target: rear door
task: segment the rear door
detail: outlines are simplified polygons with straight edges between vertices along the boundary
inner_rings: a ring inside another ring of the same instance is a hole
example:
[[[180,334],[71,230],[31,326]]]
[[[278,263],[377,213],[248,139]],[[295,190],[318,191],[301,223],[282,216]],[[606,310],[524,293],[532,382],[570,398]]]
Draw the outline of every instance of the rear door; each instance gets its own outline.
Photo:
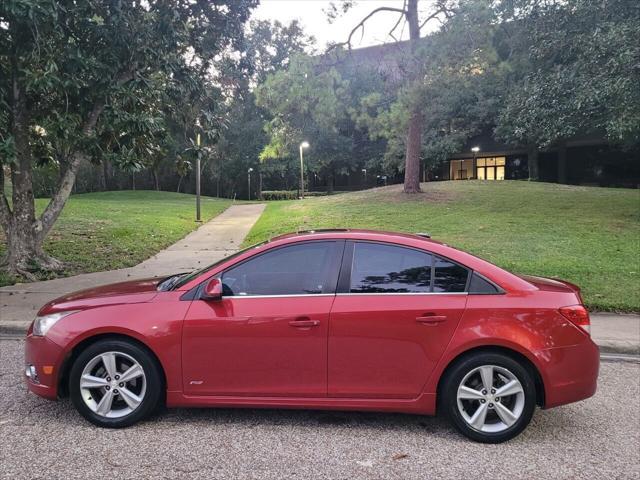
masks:
[[[426,381],[445,349],[464,311],[467,298],[465,291],[469,272],[466,268],[428,252],[398,245],[368,242],[347,242],[336,298],[331,311],[328,346],[328,396],[333,397],[395,398],[415,398],[420,394]]]
[[[327,392],[327,339],[329,312],[333,302],[344,241],[309,241],[281,247],[267,251],[225,271],[221,276],[223,287],[223,299],[218,301],[195,300],[188,311],[183,330],[183,363],[184,389],[187,394],[204,395],[324,397]]]

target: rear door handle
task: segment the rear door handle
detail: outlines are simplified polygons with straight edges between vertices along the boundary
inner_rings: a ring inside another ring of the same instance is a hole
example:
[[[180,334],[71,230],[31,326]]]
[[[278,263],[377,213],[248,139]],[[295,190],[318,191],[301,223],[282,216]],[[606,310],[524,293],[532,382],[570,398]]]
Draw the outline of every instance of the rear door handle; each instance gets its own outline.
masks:
[[[317,320],[305,319],[297,319],[289,322],[289,325],[293,327],[300,328],[308,328],[312,327],[317,326],[321,323]]]
[[[431,315],[427,314],[422,316],[416,317],[416,321],[421,324],[433,326],[443,322],[447,320],[447,317],[443,315]]]

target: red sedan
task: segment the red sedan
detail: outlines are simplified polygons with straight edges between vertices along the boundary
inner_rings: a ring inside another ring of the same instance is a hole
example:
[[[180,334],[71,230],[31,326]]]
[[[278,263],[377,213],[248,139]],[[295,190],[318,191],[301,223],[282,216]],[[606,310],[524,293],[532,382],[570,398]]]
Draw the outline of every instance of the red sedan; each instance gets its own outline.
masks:
[[[143,419],[163,404],[169,407],[253,407],[389,411],[431,415],[442,411],[463,434],[477,441],[495,443],[511,439],[528,425],[536,405],[548,408],[588,398],[595,393],[600,354],[589,334],[590,320],[577,287],[564,281],[515,275],[467,253],[419,235],[349,230],[332,230],[284,235],[240,252],[200,271],[168,278],[126,282],[77,292],[44,305],[28,332],[25,355],[27,388],[50,400],[67,395],[84,418],[102,427],[124,427]]]

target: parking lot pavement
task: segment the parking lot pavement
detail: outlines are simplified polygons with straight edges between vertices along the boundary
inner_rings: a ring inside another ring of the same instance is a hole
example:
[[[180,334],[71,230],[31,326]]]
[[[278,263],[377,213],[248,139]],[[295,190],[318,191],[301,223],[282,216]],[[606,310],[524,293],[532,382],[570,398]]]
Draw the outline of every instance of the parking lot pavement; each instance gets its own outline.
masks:
[[[69,401],[49,402],[27,392],[21,377],[23,344],[21,340],[6,338],[0,339],[0,478],[244,478],[332,478],[492,478],[640,479],[640,363],[603,361],[597,395],[587,401],[546,411],[538,410],[529,428],[515,440],[502,445],[484,445],[473,443],[455,434],[446,422],[438,418],[394,414],[222,409],[170,410],[158,417],[124,430],[105,430],[91,426],[74,411]]]

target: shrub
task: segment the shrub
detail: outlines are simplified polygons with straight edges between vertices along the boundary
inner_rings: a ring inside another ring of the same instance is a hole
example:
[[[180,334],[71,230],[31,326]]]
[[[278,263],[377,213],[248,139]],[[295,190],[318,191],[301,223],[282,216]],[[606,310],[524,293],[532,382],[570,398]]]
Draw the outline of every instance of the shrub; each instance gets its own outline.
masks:
[[[273,191],[262,191],[261,200],[291,200],[298,199],[298,190],[275,190]],[[319,192],[312,191],[308,192],[305,192],[305,197],[325,196],[328,192]]]
[[[261,200],[267,200],[265,201],[274,200],[292,200],[298,198],[298,190],[275,190],[273,191],[261,191]]]

